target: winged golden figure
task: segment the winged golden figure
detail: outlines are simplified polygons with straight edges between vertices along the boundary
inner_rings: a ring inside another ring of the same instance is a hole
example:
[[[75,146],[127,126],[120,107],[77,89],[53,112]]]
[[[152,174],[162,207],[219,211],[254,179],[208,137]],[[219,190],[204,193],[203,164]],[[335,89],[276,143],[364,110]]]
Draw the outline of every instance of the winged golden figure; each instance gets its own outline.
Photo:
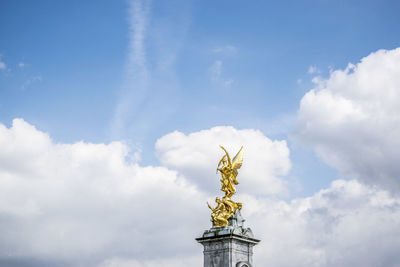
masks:
[[[243,158],[243,145],[232,161],[228,153],[224,147],[219,146],[224,150],[225,154],[219,162],[217,169],[217,173],[219,170],[221,174],[221,191],[225,192],[225,196],[230,197],[236,192],[235,185],[239,184],[236,178],[238,174],[238,170],[242,166]]]
[[[235,202],[231,200],[232,195],[236,192],[235,185],[239,184],[238,183],[237,178],[238,173],[238,169],[242,166],[243,156],[243,146],[236,155],[232,161],[224,146],[219,146],[224,150],[225,154],[221,159],[218,164],[217,169],[221,174],[221,191],[225,192],[225,195],[221,200],[218,196],[215,201],[217,205],[214,209],[208,202],[208,207],[212,210],[211,219],[213,223],[213,227],[217,227],[228,226],[229,222],[228,220],[237,210],[242,208],[242,204]]]

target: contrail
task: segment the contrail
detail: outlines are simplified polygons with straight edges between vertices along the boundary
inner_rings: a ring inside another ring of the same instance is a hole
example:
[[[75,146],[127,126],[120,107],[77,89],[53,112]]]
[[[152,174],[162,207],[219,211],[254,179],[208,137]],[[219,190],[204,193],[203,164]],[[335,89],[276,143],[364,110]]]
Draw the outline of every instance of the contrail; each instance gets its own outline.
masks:
[[[120,138],[126,127],[128,116],[136,116],[131,112],[135,113],[145,98],[147,93],[149,76],[149,72],[146,65],[146,54],[145,43],[147,27],[149,17],[150,1],[144,0],[136,0],[129,3],[129,46],[128,58],[126,63],[125,70],[124,80],[114,114],[111,132],[113,138]]]

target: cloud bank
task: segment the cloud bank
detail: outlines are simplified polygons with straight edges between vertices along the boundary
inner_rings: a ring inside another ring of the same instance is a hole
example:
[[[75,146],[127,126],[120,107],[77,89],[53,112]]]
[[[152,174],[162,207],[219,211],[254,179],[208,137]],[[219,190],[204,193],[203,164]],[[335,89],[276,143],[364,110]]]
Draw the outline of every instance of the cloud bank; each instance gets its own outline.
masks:
[[[163,167],[142,167],[127,160],[128,150],[124,144],[117,142],[107,144],[93,144],[80,142],[73,144],[55,144],[47,135],[20,119],[15,119],[11,128],[0,125],[0,220],[1,227],[0,240],[0,263],[26,260],[27,265],[33,258],[42,264],[47,262],[58,263],[64,263],[68,266],[92,266],[110,257],[123,257],[127,255],[137,260],[153,258],[155,254],[159,257],[168,257],[172,255],[184,257],[191,253],[196,245],[193,241],[195,234],[191,225],[201,222],[207,224],[208,217],[203,205],[206,197],[176,172]],[[181,242],[170,242],[179,236]]]
[[[202,266],[202,247],[193,240],[211,225],[205,201],[220,193],[209,190],[213,178],[218,187],[218,176],[214,173],[219,151],[217,144],[224,141],[233,145],[227,149],[236,152],[242,143],[246,145],[245,163],[240,171],[238,200],[244,203],[243,213],[248,225],[262,241],[255,249],[255,265],[263,266],[398,266],[400,260],[397,252],[400,248],[400,199],[387,191],[355,181],[336,180],[331,186],[307,198],[294,199],[290,202],[280,201],[275,196],[286,186],[281,177],[290,169],[289,151],[284,141],[272,141],[257,130],[238,130],[232,127],[219,127],[188,134],[174,132],[159,139],[156,145],[156,151],[163,166],[141,166],[130,157],[128,146],[122,143],[98,144],[80,142],[72,144],[55,144],[49,136],[21,119],[15,119],[10,129],[0,123],[0,266],[96,266],[100,267],[127,266]],[[256,189],[256,183],[263,185]]]
[[[398,192],[400,170],[397,163],[400,145],[396,138],[399,134],[400,48],[389,51],[381,50],[366,57],[356,65],[351,64],[344,70],[332,71],[328,79],[314,78],[316,87],[303,97],[298,114],[294,139],[314,148],[320,157],[352,180],[336,180],[327,188],[309,197],[283,201],[276,198],[288,192],[284,178],[291,169],[290,152],[285,141],[272,140],[259,131],[252,129],[239,130],[228,126],[221,126],[186,134],[176,131],[161,137],[155,144],[155,152],[161,162],[161,166],[141,166],[124,143],[97,144],[80,142],[72,144],[54,143],[48,135],[21,119],[15,119],[10,129],[0,123],[0,265],[15,266],[93,266],[102,267],[125,266],[202,266],[202,247],[193,240],[210,227],[209,214],[205,202],[218,195],[219,177],[215,172],[216,164],[223,153],[217,145],[225,145],[232,155],[239,150],[241,145],[245,145],[245,163],[240,171],[237,200],[244,203],[243,214],[256,236],[263,241],[255,248],[255,265],[263,266],[400,266],[400,198]]]
[[[254,199],[250,197],[242,202],[253,209],[245,216],[251,219],[253,229],[263,241],[255,249],[255,263],[259,266],[337,266],[345,267],[356,266],[400,266],[400,258],[398,251],[400,247],[400,231],[398,227],[400,220],[400,199],[383,190],[361,184],[354,180],[350,181],[338,180],[333,182],[330,188],[322,190],[311,197],[296,199],[288,203],[283,201]]]
[[[400,189],[400,166],[398,162],[400,155],[400,104],[400,48],[392,50],[380,50],[365,57],[357,65],[349,64],[346,69],[332,71],[329,78],[325,79],[318,77],[314,78],[316,87],[310,91],[302,98],[298,114],[297,124],[294,136],[296,140],[314,147],[319,156],[327,163],[340,171],[343,176],[355,178],[361,181],[397,191]]]
[[[249,157],[261,163],[253,170],[249,169],[247,176],[266,171],[268,175],[253,177],[247,187],[255,189],[253,184],[257,178],[266,185],[275,185],[275,190],[280,190],[284,183],[273,175],[286,172],[290,163],[286,142],[271,141],[260,132],[251,130],[237,130],[231,127],[220,127],[188,135],[187,139],[179,137],[184,134],[176,132],[163,137],[157,142],[157,151],[165,166],[140,166],[129,153],[128,147],[119,141],[108,144],[96,144],[80,142],[72,144],[58,144],[53,142],[49,136],[21,119],[15,119],[10,129],[0,123],[0,213],[0,263],[15,266],[19,263],[30,266],[34,260],[38,265],[65,266],[92,266],[122,263],[155,266],[159,263],[186,266],[195,260],[201,263],[201,247],[193,240],[210,226],[209,215],[205,202],[212,197],[196,172],[204,167],[211,172],[203,171],[204,180],[214,180],[218,189],[218,177],[215,173],[215,155],[223,151],[199,149],[203,143],[208,147],[223,141],[249,144]],[[192,153],[200,156],[191,165],[181,161],[181,157],[188,159]],[[266,155],[280,153],[283,164]],[[269,186],[261,192],[272,191]],[[190,142],[193,146],[186,146],[184,142]],[[206,166],[201,162],[207,157]]]

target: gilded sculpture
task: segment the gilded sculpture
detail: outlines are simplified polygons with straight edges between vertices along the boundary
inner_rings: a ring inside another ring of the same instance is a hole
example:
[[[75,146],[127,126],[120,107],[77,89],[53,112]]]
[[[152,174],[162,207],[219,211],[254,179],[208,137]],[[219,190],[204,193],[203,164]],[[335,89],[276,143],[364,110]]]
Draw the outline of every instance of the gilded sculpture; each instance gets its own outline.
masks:
[[[218,196],[215,201],[217,205],[214,209],[208,202],[208,207],[212,210],[211,219],[213,223],[213,227],[217,227],[228,226],[229,222],[228,220],[237,210],[242,208],[242,204],[232,201],[231,198],[236,191],[235,185],[238,185],[237,177],[238,173],[238,169],[242,166],[243,156],[243,146],[232,160],[224,147],[220,146],[225,153],[219,162],[217,168],[217,173],[220,172],[221,176],[220,183],[221,181],[221,190],[226,194],[221,200]]]

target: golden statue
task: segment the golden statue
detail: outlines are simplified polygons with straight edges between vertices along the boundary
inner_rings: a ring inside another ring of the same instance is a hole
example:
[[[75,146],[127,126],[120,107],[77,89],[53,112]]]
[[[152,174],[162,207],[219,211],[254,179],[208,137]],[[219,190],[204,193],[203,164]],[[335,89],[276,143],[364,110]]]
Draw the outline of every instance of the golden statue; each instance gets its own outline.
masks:
[[[220,171],[221,173],[221,191],[225,192],[225,196],[230,198],[236,191],[234,185],[239,184],[236,178],[238,174],[238,169],[242,166],[243,156],[243,146],[239,151],[232,161],[228,153],[224,147],[219,146],[224,150],[225,154],[220,161],[217,168],[217,172]],[[222,165],[222,168],[218,168]]]
[[[208,207],[212,210],[211,219],[213,223],[213,227],[219,227],[226,226],[229,224],[228,220],[237,210],[242,208],[242,204],[234,202],[230,199],[236,191],[235,187],[238,183],[236,178],[238,174],[238,169],[242,166],[243,156],[243,146],[232,160],[224,147],[219,146],[224,150],[225,154],[219,162],[217,168],[217,172],[220,171],[221,175],[221,191],[225,192],[225,196],[221,200],[218,196],[216,199],[217,206],[213,209],[208,202]],[[223,166],[220,168],[221,164]]]

